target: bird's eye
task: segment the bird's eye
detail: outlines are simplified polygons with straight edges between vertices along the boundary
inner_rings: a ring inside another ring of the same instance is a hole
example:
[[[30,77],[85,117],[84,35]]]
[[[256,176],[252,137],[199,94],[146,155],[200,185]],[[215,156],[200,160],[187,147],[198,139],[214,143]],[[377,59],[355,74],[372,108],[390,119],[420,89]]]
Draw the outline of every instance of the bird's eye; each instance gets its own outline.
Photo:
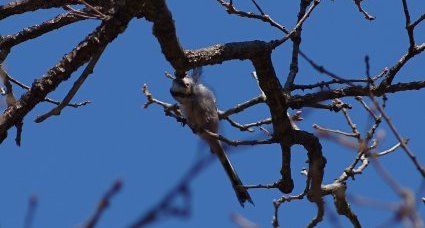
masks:
[[[184,83],[185,87],[189,87],[189,83],[185,83],[185,85]]]

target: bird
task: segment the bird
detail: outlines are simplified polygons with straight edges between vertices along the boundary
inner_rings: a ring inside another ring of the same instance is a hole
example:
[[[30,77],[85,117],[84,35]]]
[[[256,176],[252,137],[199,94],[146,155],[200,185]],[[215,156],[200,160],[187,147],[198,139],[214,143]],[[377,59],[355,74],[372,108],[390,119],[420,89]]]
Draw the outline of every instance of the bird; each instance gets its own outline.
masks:
[[[228,157],[220,141],[210,133],[218,134],[219,118],[215,97],[212,91],[204,85],[200,83],[200,77],[202,73],[202,67],[198,67],[193,69],[191,76],[186,75],[182,78],[174,78],[170,90],[172,97],[179,103],[179,107],[185,120],[185,122],[192,130],[196,134],[208,144],[212,153],[213,153],[217,156],[225,171],[232,185],[238,200],[242,207],[248,202],[254,205],[250,195],[237,174]]]

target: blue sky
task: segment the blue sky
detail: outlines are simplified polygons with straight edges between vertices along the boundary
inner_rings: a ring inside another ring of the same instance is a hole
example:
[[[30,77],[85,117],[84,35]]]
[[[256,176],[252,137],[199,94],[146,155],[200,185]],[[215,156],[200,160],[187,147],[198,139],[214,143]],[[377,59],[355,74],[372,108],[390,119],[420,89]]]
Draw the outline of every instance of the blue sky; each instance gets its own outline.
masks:
[[[101,219],[98,227],[126,227],[162,199],[197,158],[210,152],[188,128],[165,116],[161,108],[154,106],[143,110],[145,99],[141,92],[142,85],[146,82],[154,96],[168,102],[173,102],[169,92],[170,80],[163,76],[164,71],[174,71],[162,55],[158,44],[151,32],[151,23],[142,19],[132,21],[126,32],[117,38],[106,50],[94,71],[77,94],[75,101],[91,100],[92,104],[78,109],[66,108],[60,116],[51,118],[40,124],[33,123],[34,118],[53,108],[50,104],[41,104],[25,118],[22,147],[14,145],[14,130],[9,130],[9,137],[0,147],[0,179],[2,183],[0,194],[0,227],[19,227],[23,225],[29,197],[35,193],[39,201],[33,227],[74,227],[85,222],[94,210],[99,199],[117,178],[121,178],[124,184],[121,192],[113,199],[110,207]],[[347,78],[364,78],[364,56],[369,54],[372,74],[378,74],[383,68],[393,65],[407,50],[408,44],[401,1],[365,1],[364,8],[378,18],[372,22],[365,20],[352,1],[322,1],[304,25],[302,48],[311,58],[331,71]],[[201,173],[190,185],[192,196],[192,214],[189,219],[167,218],[151,227],[234,227],[229,217],[233,213],[238,213],[263,227],[269,227],[273,212],[272,200],[282,196],[277,190],[252,190],[251,195],[257,206],[241,208],[220,165],[216,162]],[[277,30],[262,22],[230,15],[215,1],[190,1],[167,1],[175,21],[178,35],[184,48],[193,49],[224,42],[277,39],[282,36]],[[100,23],[96,21],[85,21],[70,26],[14,48],[7,59],[6,67],[10,74],[28,85],[40,77]],[[250,75],[254,68],[249,62],[232,61],[219,65],[205,67],[202,81],[215,92],[219,108],[224,110],[258,95],[258,87]],[[425,108],[422,101],[425,97],[425,91],[413,91],[390,95],[386,110],[402,135],[411,139],[409,146],[421,162],[425,163],[423,132]],[[271,183],[279,179],[280,155],[277,145],[233,148],[231,159],[245,184]],[[348,194],[397,203],[398,198],[370,166],[364,174],[348,182]],[[418,191],[422,180],[403,151],[399,150],[381,160],[395,180],[414,191]],[[322,139],[323,151],[328,161],[326,168],[325,184],[339,176],[355,157],[355,151],[340,146],[334,142]],[[315,214],[314,206],[304,200],[281,206],[280,221],[283,227],[304,227]],[[304,109],[304,120],[299,125],[301,129],[313,132],[312,124],[349,131],[341,113]],[[0,22],[0,34],[11,34],[35,23],[39,23],[63,11],[63,9],[42,11],[10,17]],[[258,1],[269,16],[289,28],[294,26],[298,9],[298,1]],[[365,227],[374,227],[392,217],[391,211],[373,209],[354,204],[353,208]],[[287,42],[274,52],[273,61],[280,80],[284,82],[289,69],[291,45]],[[415,57],[399,74],[396,81],[423,80],[425,56]],[[296,185],[294,193],[302,191],[304,179],[298,172],[305,166],[306,153],[300,146],[293,149],[293,173]],[[302,59],[296,84],[327,80],[326,76],[318,74]],[[370,123],[367,115],[353,99],[343,99],[355,107],[349,112],[363,133]],[[268,117],[268,109],[264,104],[235,117],[239,122],[251,122]],[[265,136],[260,132],[243,134],[223,123],[220,131],[229,138],[248,139]],[[78,76],[78,71],[71,79],[61,85],[50,97],[61,100]],[[398,142],[383,123],[381,131],[386,135],[380,146],[383,151]],[[409,1],[412,17],[416,18],[424,13],[424,5],[416,1]],[[417,43],[425,43],[425,28],[422,24],[416,31]],[[248,2],[234,1],[240,9],[256,10]],[[326,198],[329,214],[335,214],[331,196]],[[319,227],[331,227],[329,216]],[[345,227],[349,224],[344,217],[339,220]],[[423,218],[425,211],[422,203],[419,210]]]

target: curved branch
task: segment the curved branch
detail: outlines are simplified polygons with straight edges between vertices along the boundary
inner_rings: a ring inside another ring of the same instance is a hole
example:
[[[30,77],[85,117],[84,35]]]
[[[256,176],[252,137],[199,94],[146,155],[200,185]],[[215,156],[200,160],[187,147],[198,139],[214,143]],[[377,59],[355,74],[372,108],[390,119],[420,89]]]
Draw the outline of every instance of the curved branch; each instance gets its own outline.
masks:
[[[157,39],[161,47],[162,52],[167,59],[176,71],[176,75],[180,77],[184,77],[186,71],[199,66],[219,64],[225,61],[237,59],[242,60],[246,60],[251,59],[272,48],[275,42],[256,41],[236,42],[232,42],[224,44],[218,44],[208,47],[196,50],[184,50],[177,37],[176,29],[171,13],[166,5],[164,0],[149,0],[144,13],[146,18],[146,19],[153,22],[153,34]]]
[[[311,187],[308,194],[310,200],[314,202],[322,202],[321,195],[322,197],[321,189],[324,173],[324,169],[327,161],[322,152],[322,147],[318,138],[312,134],[305,131],[298,130],[293,132],[292,141],[295,144],[301,145],[307,150],[309,165],[308,177],[311,178]]]
[[[184,51],[178,39],[176,32],[176,28],[173,21],[171,12],[169,10],[164,0],[150,0],[146,3],[149,3],[146,9],[145,15],[146,19],[153,22],[153,35],[157,38],[159,43],[161,47],[162,52],[166,58],[177,71],[182,74],[187,70],[187,59],[185,55]]]

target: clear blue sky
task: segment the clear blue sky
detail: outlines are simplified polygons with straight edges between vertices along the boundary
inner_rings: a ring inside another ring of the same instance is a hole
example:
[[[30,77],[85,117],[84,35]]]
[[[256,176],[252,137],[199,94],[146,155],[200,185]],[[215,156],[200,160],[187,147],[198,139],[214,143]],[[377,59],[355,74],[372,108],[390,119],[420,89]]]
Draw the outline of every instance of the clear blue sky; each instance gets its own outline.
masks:
[[[173,70],[161,53],[158,43],[151,33],[151,23],[143,20],[133,20],[126,32],[109,46],[92,74],[76,96],[75,101],[90,100],[92,104],[78,109],[66,108],[59,117],[54,117],[40,124],[33,123],[34,118],[53,107],[49,104],[41,104],[25,118],[22,146],[18,148],[14,143],[15,130],[9,130],[9,138],[0,146],[0,227],[22,227],[29,197],[34,194],[38,196],[39,202],[33,227],[74,227],[85,222],[95,209],[98,201],[115,179],[120,178],[125,182],[122,191],[114,198],[110,207],[101,219],[98,227],[126,227],[162,199],[197,158],[210,152],[190,130],[165,116],[161,108],[154,106],[143,110],[145,99],[141,92],[142,84],[147,83],[152,93],[158,98],[168,102],[173,102],[169,92],[170,80],[163,76],[163,72]],[[371,56],[371,74],[377,74],[385,67],[393,65],[407,50],[408,44],[401,1],[369,1],[364,2],[364,8],[378,18],[372,22],[365,20],[352,1],[322,1],[304,26],[302,48],[310,57],[330,70],[347,78],[364,78],[364,55]],[[192,215],[189,219],[170,218],[157,223],[152,227],[234,227],[229,214],[238,213],[263,227],[270,227],[273,211],[272,200],[282,196],[277,190],[252,190],[251,194],[257,206],[241,208],[220,165],[216,162],[196,178],[190,186],[192,197]],[[167,1],[175,20],[180,41],[185,48],[200,48],[219,43],[237,41],[278,39],[282,35],[269,25],[254,20],[228,15],[216,1],[191,1]],[[6,67],[10,74],[28,85],[40,77],[93,29],[98,25],[98,21],[84,21],[28,42],[13,49],[6,62]],[[220,65],[205,67],[202,80],[216,92],[219,108],[224,110],[258,95],[259,91],[250,74],[254,69],[249,62],[231,61]],[[425,164],[424,137],[425,91],[411,91],[389,96],[387,111],[403,136],[411,139],[409,145],[421,162]],[[279,178],[280,153],[277,146],[239,147],[232,154],[231,159],[245,184],[272,183]],[[349,194],[390,202],[397,202],[398,198],[370,166],[363,175],[348,183]],[[403,151],[399,150],[381,160],[396,180],[413,191],[418,191],[422,180]],[[341,173],[355,157],[355,151],[340,147],[334,142],[322,140],[324,154],[328,160],[326,168],[325,183],[329,183]],[[281,206],[280,221],[283,227],[304,227],[315,214],[315,207],[304,200]],[[40,23],[63,10],[41,10],[27,15],[14,16],[0,22],[0,34],[11,34],[35,23]],[[313,132],[312,124],[349,131],[341,114],[327,111],[314,111],[305,109],[305,120],[298,125],[304,130]],[[277,21],[290,28],[295,24],[299,1],[259,1],[265,11]],[[391,218],[392,212],[352,205],[364,227],[374,227]],[[397,81],[423,80],[425,56],[422,54],[409,63],[398,75]],[[274,52],[273,59],[280,80],[284,83],[289,67],[291,46],[289,42]],[[298,173],[305,165],[306,153],[300,146],[293,149],[293,173],[296,183],[294,194],[302,190],[305,178]],[[297,84],[329,79],[315,72],[306,62],[301,60]],[[269,116],[266,106],[261,105],[235,117],[239,122],[252,122]],[[367,114],[351,99],[343,99],[353,105],[352,117],[363,132],[369,123]],[[240,139],[263,137],[261,131],[250,135],[240,133],[223,122],[222,133],[231,138]],[[385,125],[381,124],[386,135],[379,148],[383,150],[395,145],[396,140]],[[61,85],[50,97],[61,99],[79,74],[74,74],[72,79]],[[424,4],[419,1],[409,1],[412,17],[416,18],[425,12]],[[425,28],[422,24],[415,35],[418,43],[425,42]],[[328,214],[335,214],[332,197],[326,197]],[[241,1],[235,1],[239,8],[254,10],[252,6]],[[319,227],[331,227],[330,218],[326,217]],[[425,207],[420,203],[420,214],[424,217]],[[348,227],[347,219],[341,218],[340,223]]]

